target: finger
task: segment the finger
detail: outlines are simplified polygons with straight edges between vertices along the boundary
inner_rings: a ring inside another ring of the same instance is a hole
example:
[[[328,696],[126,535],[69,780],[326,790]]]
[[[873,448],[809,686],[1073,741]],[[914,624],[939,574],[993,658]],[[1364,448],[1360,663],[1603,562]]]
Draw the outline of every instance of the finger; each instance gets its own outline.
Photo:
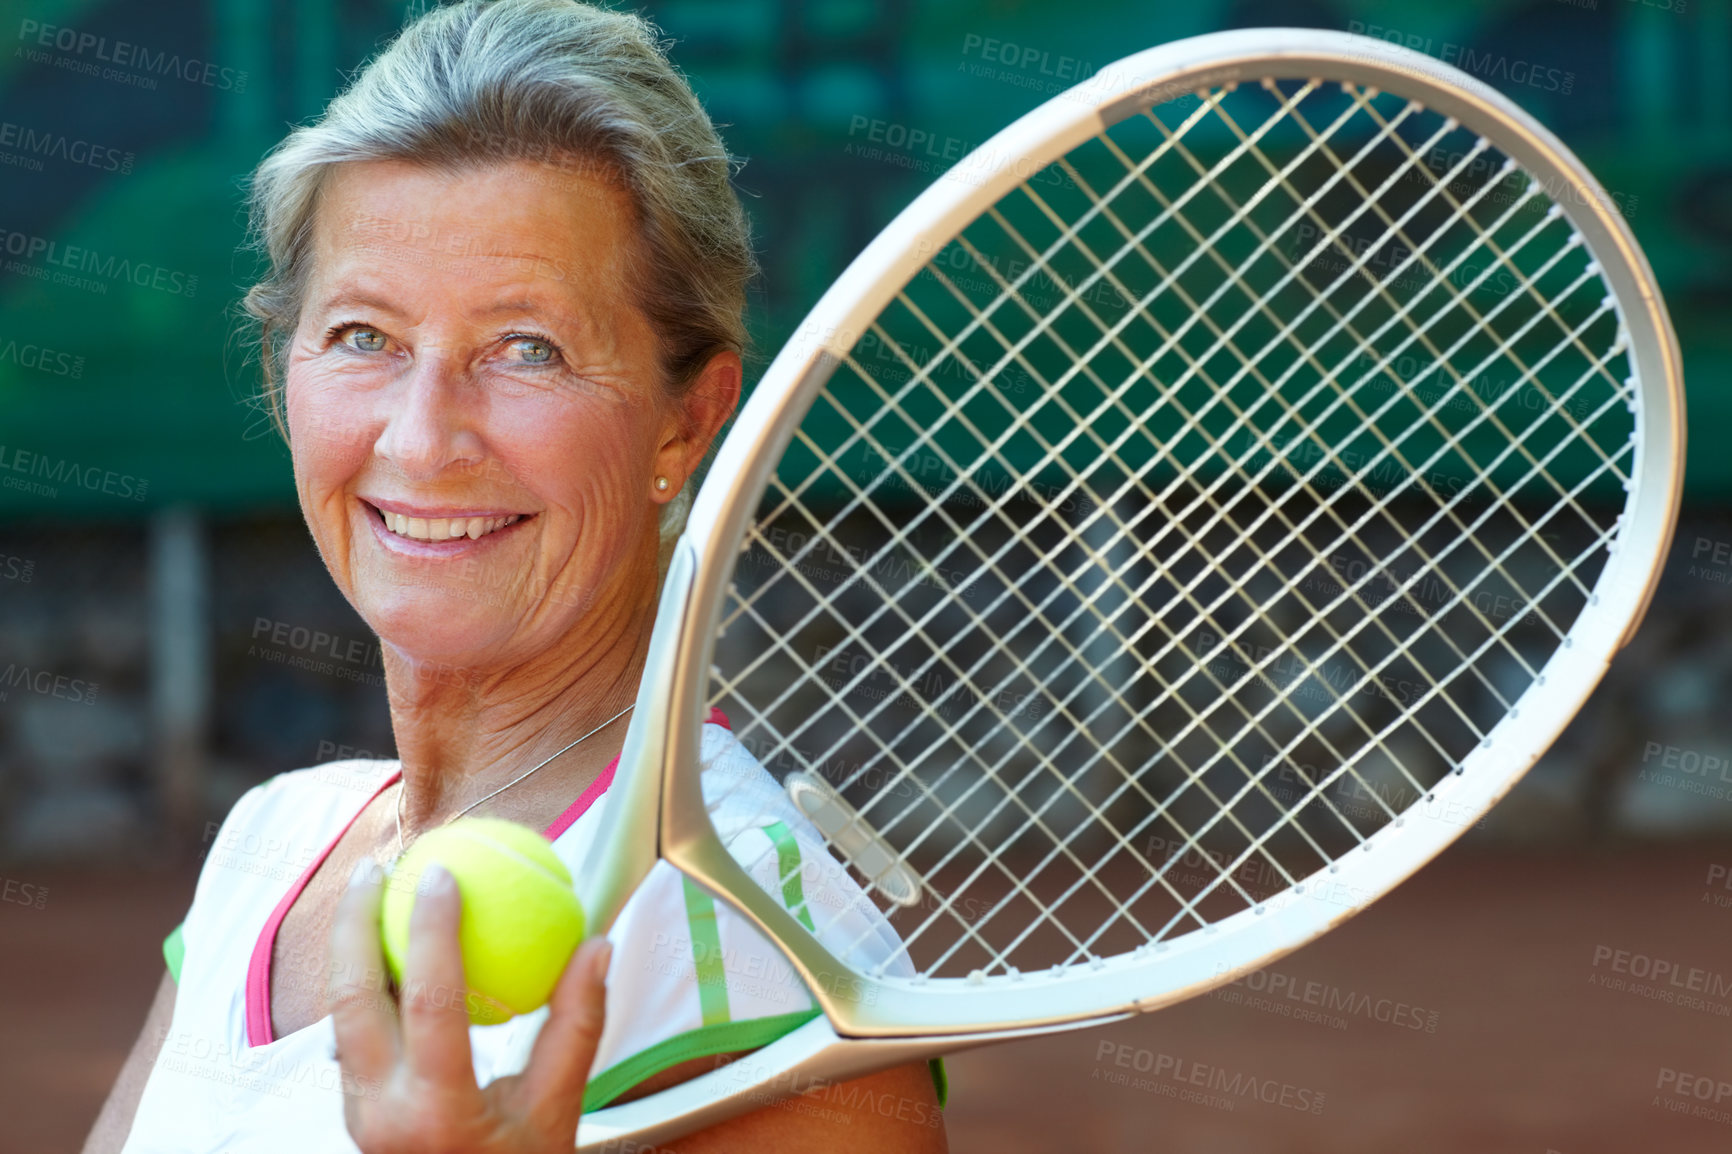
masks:
[[[458,934],[461,916],[460,894],[449,872],[435,863],[422,872],[411,917],[400,1008],[405,1062],[413,1073],[442,1086],[475,1085],[468,1028],[467,998]]]
[[[326,998],[332,1012],[339,1065],[369,1085],[383,1080],[395,1066],[400,1051],[397,1015],[389,993],[380,948],[379,914],[382,872],[370,858],[360,861],[338,903],[331,939]]]
[[[574,1122],[581,1109],[583,1095],[605,1023],[606,977],[611,958],[611,944],[604,936],[588,940],[572,957],[550,999],[549,1014],[538,1035],[522,1077],[524,1094],[530,1103],[570,1108]]]

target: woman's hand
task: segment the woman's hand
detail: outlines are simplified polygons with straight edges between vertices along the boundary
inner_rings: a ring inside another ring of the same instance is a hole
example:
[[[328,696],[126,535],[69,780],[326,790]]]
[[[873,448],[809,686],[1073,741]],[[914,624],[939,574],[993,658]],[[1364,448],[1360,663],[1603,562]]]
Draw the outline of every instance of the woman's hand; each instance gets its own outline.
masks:
[[[447,870],[430,867],[413,911],[400,1005],[389,996],[380,945],[381,870],[364,859],[339,903],[331,947],[331,984],[326,995],[333,1010],[337,1055],[343,1073],[345,1118],[349,1132],[364,1154],[568,1153],[573,1149],[587,1077],[604,1024],[604,985],[609,949],[604,937],[585,942],[568,965],[551,998],[549,1013],[524,1071],[478,1088],[473,1070],[462,963],[458,942],[460,896]]]

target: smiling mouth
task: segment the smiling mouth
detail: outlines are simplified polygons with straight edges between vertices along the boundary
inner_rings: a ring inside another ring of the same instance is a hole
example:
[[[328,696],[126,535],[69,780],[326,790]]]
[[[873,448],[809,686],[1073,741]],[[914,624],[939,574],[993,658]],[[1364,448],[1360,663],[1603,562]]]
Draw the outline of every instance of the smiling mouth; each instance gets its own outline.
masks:
[[[494,517],[413,518],[375,508],[386,529],[400,537],[423,542],[440,542],[465,537],[475,540],[516,523],[524,518],[519,514]]]

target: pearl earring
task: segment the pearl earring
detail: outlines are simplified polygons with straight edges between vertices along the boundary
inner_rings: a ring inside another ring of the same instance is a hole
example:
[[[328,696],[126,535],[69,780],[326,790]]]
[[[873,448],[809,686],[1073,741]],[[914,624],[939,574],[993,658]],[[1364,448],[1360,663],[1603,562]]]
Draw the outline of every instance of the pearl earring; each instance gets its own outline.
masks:
[[[657,476],[655,479],[655,486],[658,491],[665,491],[669,488],[670,482],[666,476]]]

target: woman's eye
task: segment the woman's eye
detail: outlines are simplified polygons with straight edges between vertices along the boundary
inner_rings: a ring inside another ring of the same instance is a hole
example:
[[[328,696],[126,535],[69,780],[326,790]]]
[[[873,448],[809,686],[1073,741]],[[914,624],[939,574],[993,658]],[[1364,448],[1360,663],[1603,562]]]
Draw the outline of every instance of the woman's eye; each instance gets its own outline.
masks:
[[[513,339],[512,343],[524,364],[546,364],[556,359],[557,351],[551,342],[541,338],[522,336]]]
[[[387,344],[387,337],[378,330],[353,322],[344,322],[331,326],[326,333],[327,340],[332,340],[347,344],[358,351],[369,352],[383,351]]]

